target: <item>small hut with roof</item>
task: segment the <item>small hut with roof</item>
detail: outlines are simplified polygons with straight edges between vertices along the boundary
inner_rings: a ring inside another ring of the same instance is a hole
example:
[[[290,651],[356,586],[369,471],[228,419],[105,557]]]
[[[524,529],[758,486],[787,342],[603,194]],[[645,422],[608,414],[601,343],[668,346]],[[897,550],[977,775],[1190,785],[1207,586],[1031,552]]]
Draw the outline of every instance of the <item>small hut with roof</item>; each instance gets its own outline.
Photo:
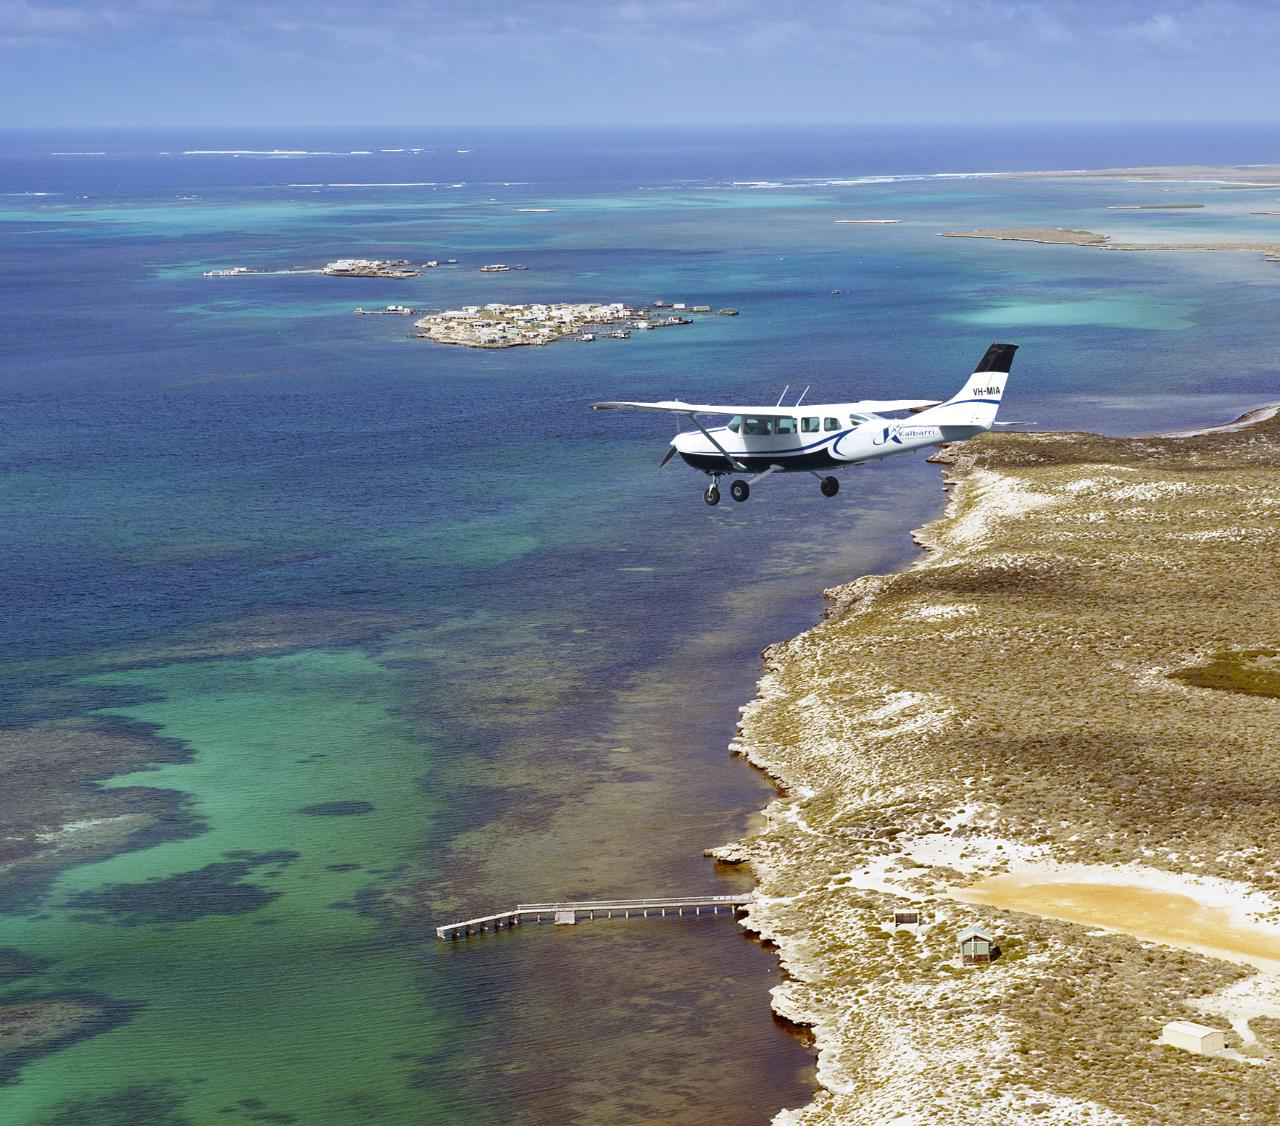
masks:
[[[995,953],[994,936],[990,930],[980,925],[971,925],[960,932],[959,941],[962,964],[979,964],[992,962]]]

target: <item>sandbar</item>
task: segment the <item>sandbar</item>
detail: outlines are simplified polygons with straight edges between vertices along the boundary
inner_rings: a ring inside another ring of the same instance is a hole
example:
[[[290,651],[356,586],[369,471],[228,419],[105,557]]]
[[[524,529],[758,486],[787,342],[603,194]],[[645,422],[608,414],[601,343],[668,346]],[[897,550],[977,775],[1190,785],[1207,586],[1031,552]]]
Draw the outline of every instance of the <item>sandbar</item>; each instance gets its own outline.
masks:
[[[1116,242],[1108,235],[1085,230],[1045,227],[1028,228],[1003,228],[940,232],[940,237],[986,239],[1060,245],[1085,246],[1114,251],[1249,251],[1264,254],[1269,261],[1280,261],[1280,241],[1250,242],[1227,240],[1206,240],[1182,242],[1152,242],[1148,243]]]

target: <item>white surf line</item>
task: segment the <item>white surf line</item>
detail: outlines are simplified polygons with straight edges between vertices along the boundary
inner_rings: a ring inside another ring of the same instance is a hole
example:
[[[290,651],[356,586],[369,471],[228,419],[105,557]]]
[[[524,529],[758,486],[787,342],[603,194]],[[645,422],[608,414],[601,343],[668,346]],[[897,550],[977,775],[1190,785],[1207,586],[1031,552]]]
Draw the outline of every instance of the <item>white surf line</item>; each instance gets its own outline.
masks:
[[[1231,422],[1205,428],[1165,432],[1153,435],[1153,437],[1176,438],[1189,438],[1222,432],[1236,432],[1273,417],[1280,411],[1280,402],[1262,405],[1247,412]]]

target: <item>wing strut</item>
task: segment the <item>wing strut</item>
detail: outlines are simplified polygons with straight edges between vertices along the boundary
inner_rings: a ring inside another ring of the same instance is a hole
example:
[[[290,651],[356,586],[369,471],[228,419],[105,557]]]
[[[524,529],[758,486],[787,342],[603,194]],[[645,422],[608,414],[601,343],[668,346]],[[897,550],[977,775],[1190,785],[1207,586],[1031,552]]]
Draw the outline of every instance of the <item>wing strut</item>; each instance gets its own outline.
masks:
[[[689,412],[688,417],[703,435],[726,459],[734,470],[741,472],[746,472],[746,466],[735,460],[701,423],[694,412]]]

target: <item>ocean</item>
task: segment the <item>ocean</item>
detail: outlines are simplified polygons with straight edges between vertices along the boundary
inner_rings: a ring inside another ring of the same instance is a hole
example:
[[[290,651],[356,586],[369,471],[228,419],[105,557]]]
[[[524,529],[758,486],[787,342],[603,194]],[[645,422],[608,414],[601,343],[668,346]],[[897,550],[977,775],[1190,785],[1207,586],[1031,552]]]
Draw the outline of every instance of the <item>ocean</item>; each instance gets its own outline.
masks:
[[[1277,239],[1276,193],[1123,181],[1011,180],[969,174],[1016,170],[1275,160],[1280,127],[1254,125],[731,129],[680,125],[646,129],[444,130],[11,131],[0,134],[0,299],[3,303],[0,747],[25,757],[6,785],[7,805],[41,812],[54,860],[17,866],[0,888],[0,1012],[44,1012],[48,1026],[20,1053],[0,1051],[0,1121],[16,1123],[763,1121],[811,1094],[815,1064],[803,1035],[770,1015],[778,963],[726,916],[531,927],[456,943],[436,942],[433,925],[530,900],[739,892],[751,882],[701,854],[750,830],[773,790],[726,750],[760,669],[759,651],[818,619],[823,588],[915,559],[910,531],[942,510],[940,471],[916,454],[851,472],[832,500],[808,477],[768,479],[744,506],[702,504],[703,478],[679,464],[658,469],[672,426],[663,416],[589,413],[599,398],[761,401],[947,396],[995,338],[1020,344],[1003,416],[1047,427],[1132,434],[1223,421],[1276,394],[1278,266],[1250,253],[1127,253],[936,237],[941,230],[1056,225],[1149,240]],[[356,306],[447,307],[498,300],[661,300],[741,310],[625,340],[480,352],[411,339],[406,318],[350,315]],[[410,280],[204,275],[209,269],[314,267],[349,256],[459,260]],[[1110,204],[1204,202],[1188,211],[1107,211]],[[520,262],[528,271],[480,274],[490,261]],[[899,218],[895,225],[835,225],[839,218]]]

